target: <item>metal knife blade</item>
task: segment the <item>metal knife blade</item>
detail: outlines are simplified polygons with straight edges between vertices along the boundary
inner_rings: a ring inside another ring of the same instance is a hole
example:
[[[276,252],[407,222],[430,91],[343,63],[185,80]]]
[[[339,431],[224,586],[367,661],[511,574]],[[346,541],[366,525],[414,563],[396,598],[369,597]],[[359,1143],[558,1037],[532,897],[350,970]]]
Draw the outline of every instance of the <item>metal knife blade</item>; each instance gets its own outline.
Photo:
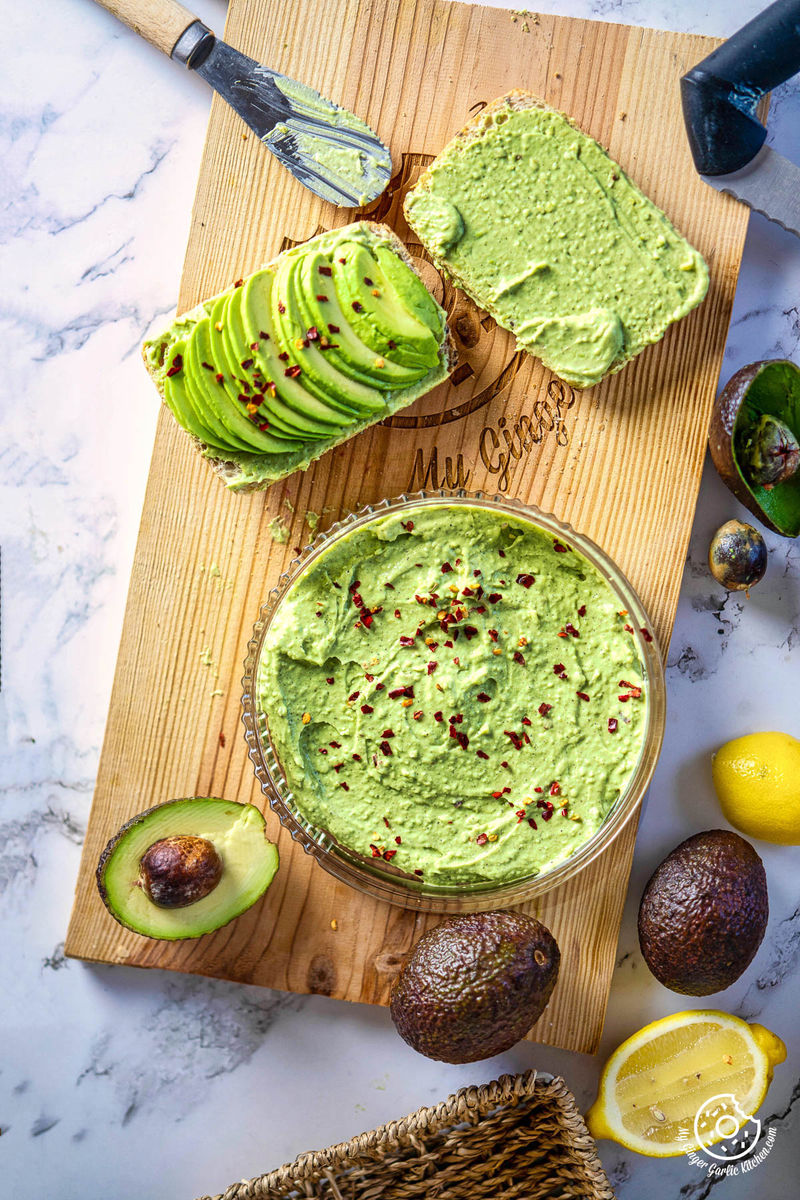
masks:
[[[390,179],[392,167],[390,152],[368,125],[351,113],[323,97],[319,92],[262,65],[218,39],[214,39],[214,44],[200,63],[192,66],[231,106],[256,134],[262,142],[301,183],[323,199],[340,206],[354,207],[368,204],[383,192]]]
[[[704,182],[744,203],[800,238],[800,167],[776,152],[765,144],[745,167],[726,175],[700,175]]]

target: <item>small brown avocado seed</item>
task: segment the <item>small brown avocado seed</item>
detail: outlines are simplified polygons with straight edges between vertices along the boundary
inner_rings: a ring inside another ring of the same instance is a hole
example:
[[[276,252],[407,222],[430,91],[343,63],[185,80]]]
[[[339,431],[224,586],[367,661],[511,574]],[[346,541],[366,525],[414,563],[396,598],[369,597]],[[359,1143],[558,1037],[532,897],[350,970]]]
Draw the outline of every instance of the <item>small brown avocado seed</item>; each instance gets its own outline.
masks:
[[[159,907],[169,909],[185,907],[198,901],[210,894],[219,883],[223,868],[222,861],[213,844],[205,838],[192,835],[175,835],[158,840],[148,848],[140,860],[140,883],[148,898]]]

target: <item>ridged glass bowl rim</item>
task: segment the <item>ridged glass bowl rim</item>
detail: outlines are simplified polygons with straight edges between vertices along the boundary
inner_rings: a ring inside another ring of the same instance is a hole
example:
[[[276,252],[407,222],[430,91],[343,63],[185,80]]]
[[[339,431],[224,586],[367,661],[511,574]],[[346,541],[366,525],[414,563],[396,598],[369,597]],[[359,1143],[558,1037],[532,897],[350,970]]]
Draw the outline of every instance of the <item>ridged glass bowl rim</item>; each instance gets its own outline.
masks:
[[[662,658],[647,615],[637,593],[611,558],[593,541],[553,515],[513,497],[463,489],[440,489],[411,493],[373,503],[349,514],[315,537],[289,565],[261,607],[247,649],[242,700],[245,737],[257,779],[270,806],[293,839],[331,875],[362,892],[389,903],[422,911],[457,912],[486,910],[518,904],[534,899],[573,878],[605,851],[637,811],[655,768],[665,731],[666,693]],[[549,871],[503,883],[433,885],[405,875],[379,860],[368,859],[336,841],[329,833],[306,820],[289,787],[270,740],[266,716],[259,708],[257,696],[258,667],[264,639],[283,598],[299,577],[337,540],[377,519],[433,504],[479,506],[517,519],[528,520],[556,536],[565,538],[589,560],[620,599],[620,608],[629,612],[645,681],[647,703],[644,735],[638,760],[626,786],[597,832],[569,857]]]

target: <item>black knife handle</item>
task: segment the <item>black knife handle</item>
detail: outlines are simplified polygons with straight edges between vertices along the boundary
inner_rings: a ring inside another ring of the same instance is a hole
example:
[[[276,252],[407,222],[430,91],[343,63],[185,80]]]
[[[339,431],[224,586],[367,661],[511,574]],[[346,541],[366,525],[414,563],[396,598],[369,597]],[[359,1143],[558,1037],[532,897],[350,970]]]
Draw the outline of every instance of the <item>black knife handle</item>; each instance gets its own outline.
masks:
[[[681,78],[681,91],[685,123],[696,168],[702,175],[723,175],[738,170],[752,160],[765,141],[766,129],[756,116],[757,105],[763,94],[800,71],[800,0],[777,0]]]

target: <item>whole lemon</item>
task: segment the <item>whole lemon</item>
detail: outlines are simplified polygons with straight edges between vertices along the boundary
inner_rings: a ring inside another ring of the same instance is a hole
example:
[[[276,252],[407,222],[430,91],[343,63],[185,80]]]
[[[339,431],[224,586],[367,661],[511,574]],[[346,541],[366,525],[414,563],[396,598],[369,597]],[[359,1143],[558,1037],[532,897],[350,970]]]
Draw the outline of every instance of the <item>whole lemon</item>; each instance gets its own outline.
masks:
[[[731,740],[721,747],[712,759],[712,777],[724,817],[740,831],[753,837],[780,844],[800,844],[800,741],[789,734],[774,731],[754,733]]]

